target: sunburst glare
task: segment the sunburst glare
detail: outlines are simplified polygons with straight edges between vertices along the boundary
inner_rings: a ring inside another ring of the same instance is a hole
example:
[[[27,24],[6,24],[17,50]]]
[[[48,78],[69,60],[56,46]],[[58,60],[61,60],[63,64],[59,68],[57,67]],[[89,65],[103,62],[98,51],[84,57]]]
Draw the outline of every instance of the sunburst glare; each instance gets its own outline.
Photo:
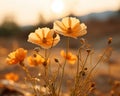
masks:
[[[64,7],[65,7],[63,1],[61,0],[55,0],[52,2],[51,9],[54,13],[62,14]]]

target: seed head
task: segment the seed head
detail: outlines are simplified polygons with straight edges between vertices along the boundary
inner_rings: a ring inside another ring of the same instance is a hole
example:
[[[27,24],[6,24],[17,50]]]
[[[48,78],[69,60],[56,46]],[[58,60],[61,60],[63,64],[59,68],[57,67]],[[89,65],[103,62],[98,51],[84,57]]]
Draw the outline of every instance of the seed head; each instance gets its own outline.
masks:
[[[56,58],[54,58],[55,62],[58,63],[60,61]]]
[[[85,76],[86,75],[85,71],[80,71],[79,75],[81,76]]]

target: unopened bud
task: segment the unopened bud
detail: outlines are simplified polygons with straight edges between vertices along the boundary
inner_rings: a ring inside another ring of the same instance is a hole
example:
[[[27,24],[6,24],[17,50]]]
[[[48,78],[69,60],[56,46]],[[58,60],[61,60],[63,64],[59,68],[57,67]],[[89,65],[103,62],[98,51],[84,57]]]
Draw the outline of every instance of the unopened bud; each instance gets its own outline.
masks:
[[[115,81],[114,84],[117,88],[118,87],[120,86],[120,81]]]
[[[60,61],[56,58],[54,58],[55,62],[59,63],[58,62]]]
[[[114,96],[115,93],[114,90],[111,90],[110,92],[111,96]]]
[[[83,69],[86,70],[87,70],[87,66],[86,68]]]
[[[53,39],[56,38],[57,35],[56,32],[54,32],[53,37]]]
[[[35,54],[33,54],[33,57],[37,57],[37,55]]]
[[[47,87],[47,85],[44,85],[42,86]]]
[[[91,51],[91,49],[86,49],[86,50],[89,54]]]
[[[85,40],[86,39],[82,38],[81,37],[80,42],[82,45],[85,44]]]
[[[39,49],[41,48],[38,47],[34,48],[34,51],[38,52],[37,53],[41,50]]]
[[[46,67],[47,66],[47,62],[45,62],[47,61],[43,62],[43,66]]]
[[[86,75],[85,71],[80,71],[79,75],[81,76],[85,76]]]
[[[95,83],[93,81],[91,84],[91,87],[95,87]]]
[[[108,38],[108,44],[111,44],[112,42],[112,37]]]

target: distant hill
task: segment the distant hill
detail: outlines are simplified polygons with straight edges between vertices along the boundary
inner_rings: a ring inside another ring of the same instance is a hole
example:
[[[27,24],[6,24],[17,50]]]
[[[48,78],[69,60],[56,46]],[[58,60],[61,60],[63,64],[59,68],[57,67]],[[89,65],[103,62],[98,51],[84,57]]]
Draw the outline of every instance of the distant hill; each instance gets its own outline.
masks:
[[[120,49],[120,44],[119,46],[120,42],[120,12],[116,11],[108,11],[104,12],[98,13],[92,13],[84,16],[80,16],[76,17],[79,18],[81,22],[85,23],[87,26],[87,33],[88,31],[87,35],[84,36],[84,38],[86,38],[90,44],[92,44],[97,47],[99,47],[104,44],[107,44],[104,42],[107,42],[107,39],[110,37],[114,38],[113,39],[113,43],[114,47]],[[73,40],[73,42],[72,46],[78,46],[79,41],[78,39],[78,42],[77,42]],[[74,15],[69,15],[72,16],[74,17]]]
[[[92,13],[84,16],[80,16],[79,19],[86,20],[93,19],[102,20],[103,21],[109,19],[109,18],[118,16],[120,14],[116,11],[106,11],[104,12],[96,13]]]

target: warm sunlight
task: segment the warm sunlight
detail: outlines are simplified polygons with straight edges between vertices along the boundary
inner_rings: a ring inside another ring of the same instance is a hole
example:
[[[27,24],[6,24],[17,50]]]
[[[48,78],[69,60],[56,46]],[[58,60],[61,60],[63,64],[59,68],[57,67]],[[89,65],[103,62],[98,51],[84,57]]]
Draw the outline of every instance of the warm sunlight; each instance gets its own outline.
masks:
[[[81,16],[92,13],[97,12],[109,11],[113,11],[118,10],[119,6],[119,1],[117,0],[83,0],[0,0],[0,25],[1,23],[5,17],[6,16],[12,15],[17,23],[20,25],[24,26],[27,25],[33,25],[39,22],[39,18],[41,14],[47,22],[48,22],[55,19],[63,17],[67,15],[72,14],[79,16]]]
[[[62,14],[62,12],[64,8],[64,4],[62,0],[54,0],[51,6],[52,11],[55,13]]]

